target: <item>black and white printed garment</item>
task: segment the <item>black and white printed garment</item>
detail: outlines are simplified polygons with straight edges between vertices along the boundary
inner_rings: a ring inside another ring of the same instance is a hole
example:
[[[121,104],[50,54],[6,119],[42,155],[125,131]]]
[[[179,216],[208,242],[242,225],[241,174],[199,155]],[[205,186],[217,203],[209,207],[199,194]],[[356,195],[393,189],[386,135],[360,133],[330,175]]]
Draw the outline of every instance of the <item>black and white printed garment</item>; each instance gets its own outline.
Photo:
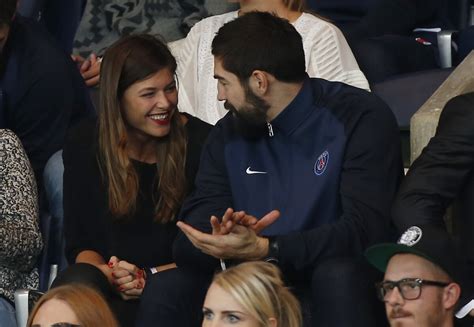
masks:
[[[37,259],[42,249],[42,240],[38,225],[38,199],[36,183],[33,172],[25,152],[17,136],[9,130],[0,129],[0,296],[13,301],[15,290],[22,288],[37,289],[39,280],[38,273],[36,266]]]

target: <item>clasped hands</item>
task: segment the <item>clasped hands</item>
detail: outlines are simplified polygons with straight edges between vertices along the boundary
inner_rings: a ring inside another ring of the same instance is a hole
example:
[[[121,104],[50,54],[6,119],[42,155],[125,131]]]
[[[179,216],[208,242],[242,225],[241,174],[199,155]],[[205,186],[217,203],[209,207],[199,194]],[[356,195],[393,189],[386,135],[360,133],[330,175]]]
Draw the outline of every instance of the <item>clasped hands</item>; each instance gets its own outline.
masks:
[[[212,228],[212,234],[202,232],[183,222],[179,221],[177,225],[185,234],[195,247],[199,248],[203,252],[214,257],[221,259],[256,260],[264,258],[268,252],[268,239],[259,236],[260,232],[278,219],[280,215],[279,210],[274,210],[259,219],[242,211],[234,212],[233,208],[227,208],[220,222],[216,216],[211,216],[210,221]]]
[[[110,274],[110,281],[120,296],[125,300],[136,299],[141,295],[146,282],[144,270],[124,260],[119,260],[119,258],[112,256],[107,264]]]

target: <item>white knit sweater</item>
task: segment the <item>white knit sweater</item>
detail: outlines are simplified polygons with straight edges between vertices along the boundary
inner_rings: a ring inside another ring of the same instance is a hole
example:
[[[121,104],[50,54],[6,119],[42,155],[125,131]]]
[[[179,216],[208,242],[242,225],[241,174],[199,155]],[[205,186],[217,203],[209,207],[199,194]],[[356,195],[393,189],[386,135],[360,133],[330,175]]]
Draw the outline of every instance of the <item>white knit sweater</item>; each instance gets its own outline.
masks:
[[[187,112],[209,123],[214,124],[227,113],[222,104],[217,99],[217,81],[213,78],[214,60],[211,51],[212,40],[219,29],[226,23],[238,17],[238,11],[210,17],[201,21],[194,26],[185,39],[170,44],[170,47],[178,62],[177,72],[179,81],[179,107],[181,111]],[[369,84],[363,73],[361,72],[352,52],[343,35],[337,27],[311,14],[303,13],[293,24],[302,37],[306,61],[306,69],[309,76],[321,78],[333,81],[340,81],[369,91]]]

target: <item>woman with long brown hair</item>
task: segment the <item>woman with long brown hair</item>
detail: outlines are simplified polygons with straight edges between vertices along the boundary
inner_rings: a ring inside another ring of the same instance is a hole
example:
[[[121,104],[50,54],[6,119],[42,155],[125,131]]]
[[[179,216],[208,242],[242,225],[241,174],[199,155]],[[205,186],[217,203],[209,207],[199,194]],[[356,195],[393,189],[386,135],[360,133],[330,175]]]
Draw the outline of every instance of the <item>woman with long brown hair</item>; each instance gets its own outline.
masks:
[[[77,284],[71,284],[52,289],[42,296],[35,305],[28,319],[27,327],[73,326],[90,327],[120,327],[107,304],[101,295],[96,291],[89,287]]]
[[[81,281],[89,284],[102,291],[123,326],[133,325],[138,300],[146,283],[146,275],[174,268],[171,249],[176,232],[175,219],[186,194],[191,190],[198,165],[202,145],[210,129],[209,125],[189,115],[179,113],[177,106],[178,97],[177,82],[175,78],[176,61],[164,43],[147,34],[124,37],[107,50],[102,66],[100,86],[100,105],[98,122],[88,121],[79,124],[70,134],[63,153],[65,169],[64,176],[64,202],[66,253],[69,263],[76,263],[57,278],[55,285]]]

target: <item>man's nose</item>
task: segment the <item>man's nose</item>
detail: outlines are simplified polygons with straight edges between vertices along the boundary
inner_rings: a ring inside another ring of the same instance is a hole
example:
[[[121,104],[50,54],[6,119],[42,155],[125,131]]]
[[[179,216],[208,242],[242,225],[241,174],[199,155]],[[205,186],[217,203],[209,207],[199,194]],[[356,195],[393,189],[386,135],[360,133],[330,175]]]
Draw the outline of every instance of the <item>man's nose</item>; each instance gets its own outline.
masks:
[[[404,299],[398,288],[399,287],[395,287],[385,296],[384,301],[386,303],[393,306],[395,305],[399,305],[404,303]]]

